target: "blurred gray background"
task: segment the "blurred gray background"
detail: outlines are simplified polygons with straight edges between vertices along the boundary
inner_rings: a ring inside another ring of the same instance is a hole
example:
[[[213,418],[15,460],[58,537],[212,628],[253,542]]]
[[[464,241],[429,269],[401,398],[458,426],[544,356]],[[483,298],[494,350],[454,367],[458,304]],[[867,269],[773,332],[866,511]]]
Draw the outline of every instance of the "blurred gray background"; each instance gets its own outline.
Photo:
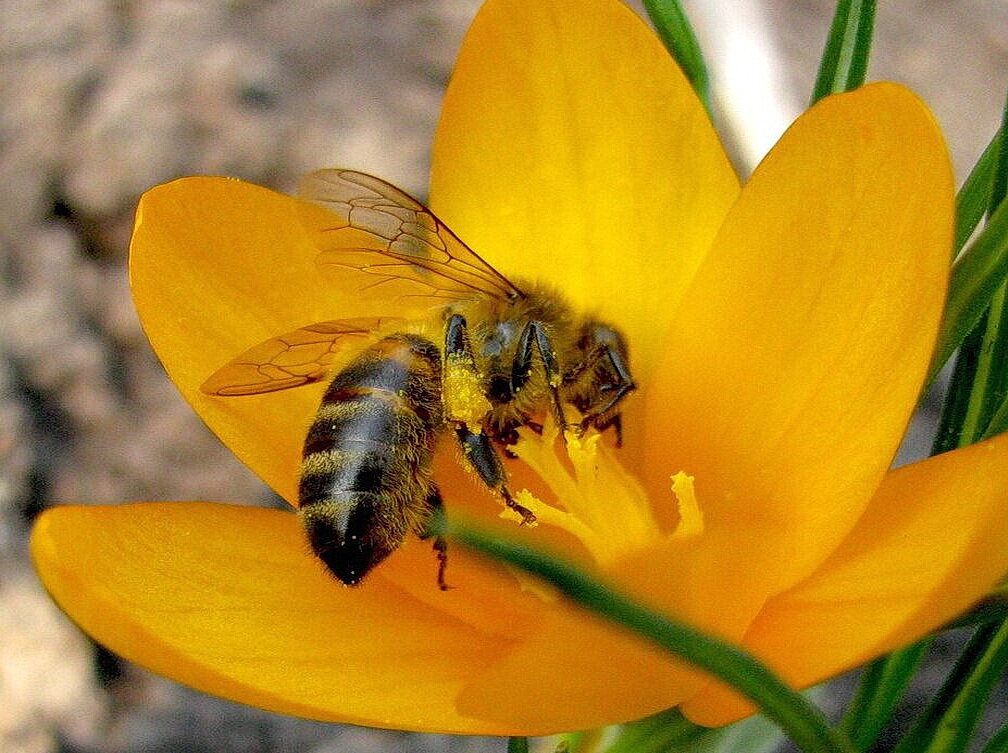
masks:
[[[340,165],[364,169],[424,196],[429,147],[439,102],[460,39],[478,4],[475,0],[307,0],[298,3],[261,0],[1,0],[0,13],[0,750],[16,753],[176,752],[503,751],[502,741],[409,735],[295,721],[207,698],[119,661],[93,646],[47,600],[26,562],[28,523],[41,508],[60,502],[111,503],[137,499],[225,499],[267,503],[271,494],[210,435],[171,386],[146,344],[132,309],[124,269],[132,215],[139,194],[153,185],[185,174],[224,173],[287,191],[309,169]],[[1003,0],[890,0],[880,3],[871,78],[903,81],[929,101],[944,129],[961,179],[997,127],[1008,78],[1008,3]],[[687,0],[713,70],[721,131],[744,167],[751,168],[807,101],[834,5],[830,0]],[[931,423],[925,414],[907,448],[908,457],[925,453]]]

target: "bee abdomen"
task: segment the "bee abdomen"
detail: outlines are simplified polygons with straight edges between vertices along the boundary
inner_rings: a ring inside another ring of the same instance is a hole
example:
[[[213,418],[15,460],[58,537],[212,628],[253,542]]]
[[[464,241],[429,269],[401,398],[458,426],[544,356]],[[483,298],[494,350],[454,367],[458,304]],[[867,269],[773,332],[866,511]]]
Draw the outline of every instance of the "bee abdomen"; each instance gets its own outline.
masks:
[[[357,583],[368,571],[396,548],[410,530],[420,530],[430,514],[427,501],[431,490],[430,467],[436,435],[442,421],[440,405],[440,353],[432,343],[412,335],[393,335],[370,347],[335,377],[323,397],[320,409],[305,441],[299,488],[300,508],[312,547],[334,574],[346,583]]]
[[[403,475],[411,469],[414,452],[406,450],[424,442],[428,430],[414,412],[395,395],[377,391],[373,394],[342,403],[323,404],[306,438],[303,455],[299,496],[302,507],[330,496],[349,491],[377,492],[404,483]]]

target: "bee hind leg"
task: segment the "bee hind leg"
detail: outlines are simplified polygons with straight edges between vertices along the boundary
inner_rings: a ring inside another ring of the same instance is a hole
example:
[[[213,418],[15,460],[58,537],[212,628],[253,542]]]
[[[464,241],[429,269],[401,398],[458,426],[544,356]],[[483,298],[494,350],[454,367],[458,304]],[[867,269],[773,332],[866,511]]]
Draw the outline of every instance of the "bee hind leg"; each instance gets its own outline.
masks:
[[[437,581],[440,590],[445,591],[452,587],[446,583],[445,576],[448,561],[447,550],[447,541],[441,532],[444,527],[444,507],[443,500],[437,487],[433,485],[426,501],[431,514],[424,528],[416,533],[422,541],[433,537],[433,549],[436,553],[439,564],[438,568]]]

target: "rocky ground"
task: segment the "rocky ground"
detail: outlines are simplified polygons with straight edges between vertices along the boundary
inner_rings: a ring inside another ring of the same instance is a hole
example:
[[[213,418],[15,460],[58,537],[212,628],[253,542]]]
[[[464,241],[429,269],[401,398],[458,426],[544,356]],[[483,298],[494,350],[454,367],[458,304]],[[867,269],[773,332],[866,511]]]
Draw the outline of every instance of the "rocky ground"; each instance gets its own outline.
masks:
[[[204,697],[118,661],[91,644],[49,603],[27,564],[25,546],[29,522],[40,509],[57,502],[111,503],[135,499],[227,498],[267,504],[271,494],[210,435],[169,384],[139,330],[125,281],[125,255],[136,197],[150,186],[184,174],[223,173],[287,190],[302,172],[339,164],[365,169],[422,195],[434,118],[452,58],[477,0],[306,0],[297,4],[256,0],[8,0],[0,4],[0,634],[0,750],[25,753],[174,751],[277,752],[504,750],[501,742],[410,735],[324,725],[282,718]],[[890,0],[881,6],[873,77],[907,81],[929,101],[945,129],[960,173],[964,174],[997,126],[1008,70],[1008,3],[985,0]],[[833,5],[829,0],[694,0],[685,4],[697,19],[720,85],[723,123],[742,165],[752,164],[806,101]],[[928,442],[926,416],[909,452],[919,454]],[[733,52],[753,49],[742,65]]]

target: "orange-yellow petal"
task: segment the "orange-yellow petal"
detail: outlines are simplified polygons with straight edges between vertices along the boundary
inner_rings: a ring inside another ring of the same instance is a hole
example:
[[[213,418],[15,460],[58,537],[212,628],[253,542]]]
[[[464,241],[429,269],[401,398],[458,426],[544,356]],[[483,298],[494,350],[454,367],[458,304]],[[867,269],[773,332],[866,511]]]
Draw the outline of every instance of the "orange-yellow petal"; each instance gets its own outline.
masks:
[[[557,605],[556,609],[544,615],[536,631],[514,646],[509,653],[474,677],[459,698],[460,709],[471,714],[545,733],[591,728],[638,719],[673,706],[694,692],[705,680],[703,675],[622,628],[605,622],[572,606]],[[548,709],[549,726],[542,726],[543,709]]]
[[[913,94],[894,84],[877,84],[823,100],[796,121],[746,184],[678,311],[646,407],[649,487],[656,498],[670,499],[668,476],[682,469],[693,476],[707,536],[723,554],[717,599],[733,600],[733,572],[758,567],[764,597],[783,589],[810,573],[836,546],[858,519],[890,463],[916,400],[932,348],[946,288],[953,213],[953,179],[945,145],[932,115]]]
[[[434,144],[431,195],[432,208],[473,248],[506,275],[545,281],[571,297],[575,305],[607,317],[629,335],[635,370],[645,374],[656,356],[666,322],[738,191],[738,183],[700,101],[653,32],[633,12],[615,0],[491,0],[482,7],[465,38],[446,95]]]
[[[39,575],[54,599],[85,631],[124,657],[200,690],[282,713],[372,726],[457,733],[520,734],[526,731],[503,720],[485,721],[459,711],[455,700],[474,676],[531,631],[536,599],[518,593],[511,576],[452,551],[449,578],[455,589],[443,593],[436,587],[436,560],[428,542],[410,541],[356,590],[337,585],[306,548],[296,516],[286,512],[204,503],[150,503],[109,507],[59,507],[40,517],[32,536],[32,556]],[[539,724],[549,717],[549,709],[542,709]]]
[[[325,320],[373,314],[366,302],[319,273],[313,262],[320,251],[313,245],[303,222],[307,205],[292,198],[230,178],[197,177],[178,180],[147,191],[139,204],[130,253],[130,280],[136,307],[147,336],[175,385],[212,430],[254,471],[290,502],[296,498],[296,470],[304,434],[318,405],[322,385],[257,396],[230,398],[211,397],[198,391],[201,384],[219,368],[255,345],[303,326]]]
[[[540,735],[634,719],[671,706],[695,692],[705,678],[627,633],[549,597],[547,590],[524,592],[511,574],[454,548],[449,551],[448,592],[436,588],[437,561],[428,543],[411,539],[354,590],[337,584],[307,550],[295,515],[279,511],[205,503],[144,503],[109,507],[59,506],[38,519],[30,544],[35,567],[54,600],[88,633],[127,659],[202,691],[280,713],[373,726],[463,734]]]
[[[795,687],[805,687],[917,639],[955,617],[988,592],[1008,570],[1008,434],[901,468],[889,474],[849,537],[806,581],[769,600],[745,636],[745,647],[760,656]],[[712,684],[684,706],[684,711],[699,724],[720,725],[751,712],[751,708],[731,692]]]

